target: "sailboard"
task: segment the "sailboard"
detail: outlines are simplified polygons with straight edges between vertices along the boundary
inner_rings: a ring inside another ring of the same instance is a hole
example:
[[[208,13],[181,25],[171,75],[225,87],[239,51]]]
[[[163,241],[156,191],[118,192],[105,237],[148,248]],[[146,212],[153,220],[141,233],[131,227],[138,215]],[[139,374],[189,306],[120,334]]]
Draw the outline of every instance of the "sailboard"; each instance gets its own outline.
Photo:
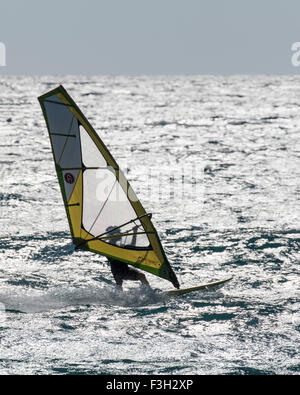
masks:
[[[77,105],[62,85],[44,94],[38,98],[44,115],[48,131],[57,175],[75,249],[84,249],[111,258],[121,261],[170,281],[178,289],[179,283],[165,253],[156,230],[151,220],[151,214],[147,213],[110,152]]]
[[[199,285],[200,286],[195,286],[193,287],[180,289],[163,292],[167,295],[170,296],[178,296],[193,292],[206,290],[220,286],[226,283],[232,279],[232,278],[233,277],[218,281],[217,281]]]

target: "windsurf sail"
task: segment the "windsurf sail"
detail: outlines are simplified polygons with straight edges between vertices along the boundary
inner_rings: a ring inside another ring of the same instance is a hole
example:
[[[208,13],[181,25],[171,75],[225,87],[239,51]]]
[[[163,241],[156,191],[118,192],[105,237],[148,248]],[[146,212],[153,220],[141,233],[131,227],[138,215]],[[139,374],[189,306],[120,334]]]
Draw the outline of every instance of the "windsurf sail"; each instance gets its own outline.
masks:
[[[50,139],[54,161],[73,241],[77,249],[82,248],[126,263],[170,281],[175,287],[179,288],[178,280],[168,261],[155,228],[151,220],[151,214],[146,212],[115,160],[87,119],[67,92],[62,85],[38,98],[44,115]]]

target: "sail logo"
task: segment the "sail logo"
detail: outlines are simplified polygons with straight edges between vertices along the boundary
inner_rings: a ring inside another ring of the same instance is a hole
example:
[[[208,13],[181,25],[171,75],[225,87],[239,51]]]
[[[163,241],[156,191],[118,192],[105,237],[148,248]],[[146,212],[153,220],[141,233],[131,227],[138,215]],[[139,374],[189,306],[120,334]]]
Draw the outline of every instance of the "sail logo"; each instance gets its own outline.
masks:
[[[291,58],[291,62],[294,67],[299,67],[300,65],[300,42],[294,42],[291,47],[291,50],[294,52]]]
[[[70,173],[66,173],[64,177],[65,181],[69,184],[73,184],[75,179],[74,180],[74,176]]]
[[[0,42],[0,66],[5,67],[6,65],[6,47],[4,43]]]

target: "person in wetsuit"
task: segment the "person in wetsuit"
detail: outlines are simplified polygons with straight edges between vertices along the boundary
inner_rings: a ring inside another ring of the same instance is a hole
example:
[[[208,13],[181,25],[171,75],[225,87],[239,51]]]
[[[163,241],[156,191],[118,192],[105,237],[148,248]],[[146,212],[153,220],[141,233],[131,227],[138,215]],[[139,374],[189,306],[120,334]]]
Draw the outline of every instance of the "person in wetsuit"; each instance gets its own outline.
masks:
[[[113,276],[116,283],[118,287],[122,289],[123,280],[141,281],[141,283],[150,287],[150,285],[146,278],[144,274],[134,269],[129,267],[127,263],[111,258],[107,258],[110,265]],[[115,229],[114,227],[108,227],[106,232],[110,235],[118,234],[120,231]],[[110,244],[118,245],[116,244],[123,236],[118,236],[110,238]],[[136,245],[136,235],[134,235],[132,241],[131,245]],[[133,229],[133,232],[137,230],[137,227]]]
[[[129,268],[127,264],[123,262],[110,258],[108,258],[113,276],[116,283],[118,287],[122,288],[123,280],[141,281],[141,283],[145,285],[150,286],[148,281],[147,281],[146,277],[143,273],[139,272],[133,268]]]

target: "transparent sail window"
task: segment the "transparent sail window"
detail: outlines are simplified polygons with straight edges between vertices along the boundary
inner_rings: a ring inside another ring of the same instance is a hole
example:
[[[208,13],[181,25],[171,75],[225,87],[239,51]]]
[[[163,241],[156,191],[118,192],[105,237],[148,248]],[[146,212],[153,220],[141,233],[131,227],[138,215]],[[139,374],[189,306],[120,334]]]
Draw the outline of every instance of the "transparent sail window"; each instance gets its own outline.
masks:
[[[87,167],[106,167],[107,165],[106,161],[97,147],[89,135],[84,128],[80,125],[79,130],[80,128],[80,134],[82,153],[82,160],[83,164]]]
[[[136,218],[137,216],[121,185],[120,185],[112,168],[104,169],[86,169],[83,174],[83,226],[91,235],[95,237],[105,233],[102,240],[108,243],[127,248],[144,247],[148,247],[150,243],[148,238],[141,223],[138,219],[128,225],[123,225]],[[110,231],[116,227],[120,227],[113,232]]]

